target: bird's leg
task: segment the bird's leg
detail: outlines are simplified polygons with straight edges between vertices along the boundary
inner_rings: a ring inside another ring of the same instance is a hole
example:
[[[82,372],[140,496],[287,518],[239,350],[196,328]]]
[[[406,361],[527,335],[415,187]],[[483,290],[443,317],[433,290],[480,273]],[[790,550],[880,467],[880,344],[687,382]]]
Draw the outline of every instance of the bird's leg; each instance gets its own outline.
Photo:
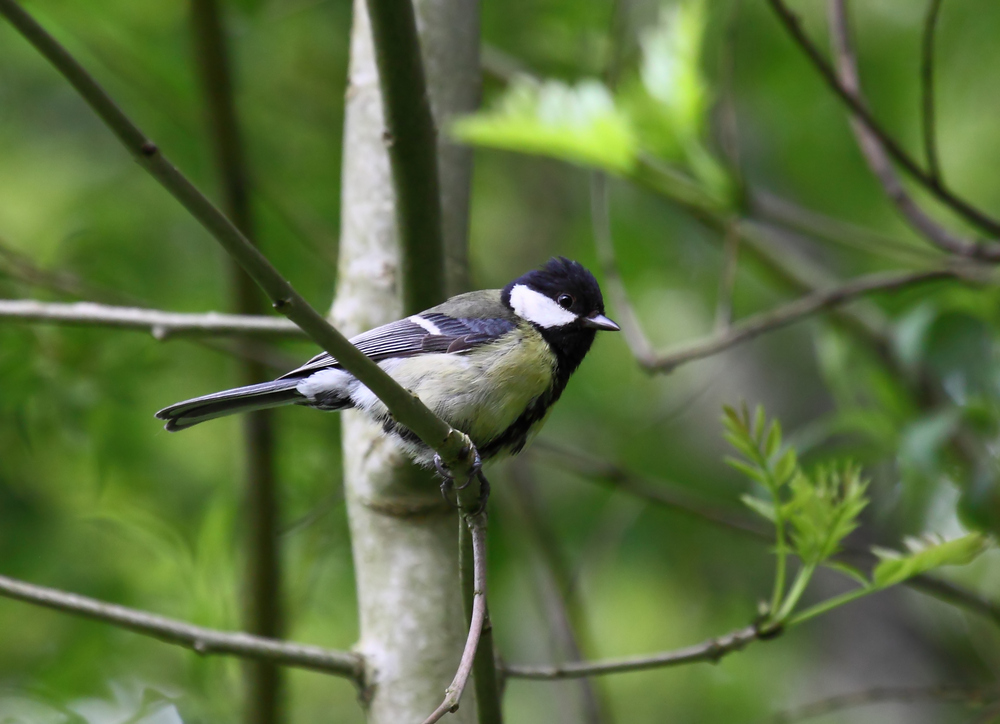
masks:
[[[449,497],[452,492],[466,489],[471,483],[474,478],[479,477],[481,483],[480,496],[480,502],[477,508],[477,512],[482,509],[485,502],[484,493],[488,497],[489,486],[482,474],[482,461],[478,451],[474,451],[475,456],[467,480],[460,486],[456,486],[453,474],[437,453],[434,457],[434,464],[437,472],[442,479],[441,488],[442,495],[447,502],[457,508],[461,507]]]

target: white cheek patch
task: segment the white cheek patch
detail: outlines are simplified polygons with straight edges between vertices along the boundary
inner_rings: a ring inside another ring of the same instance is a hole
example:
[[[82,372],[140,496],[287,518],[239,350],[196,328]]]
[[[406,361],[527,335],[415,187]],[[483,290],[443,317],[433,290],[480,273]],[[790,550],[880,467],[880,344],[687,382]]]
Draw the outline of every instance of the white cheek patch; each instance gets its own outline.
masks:
[[[514,312],[519,316],[543,328],[557,327],[571,323],[577,319],[577,315],[570,311],[562,308],[552,299],[523,285],[518,284],[513,287],[510,294],[510,305]]]
[[[304,379],[296,386],[296,390],[313,403],[318,395],[327,395],[331,393],[346,396],[350,385],[354,379],[351,374],[339,369],[325,369],[317,372]]]

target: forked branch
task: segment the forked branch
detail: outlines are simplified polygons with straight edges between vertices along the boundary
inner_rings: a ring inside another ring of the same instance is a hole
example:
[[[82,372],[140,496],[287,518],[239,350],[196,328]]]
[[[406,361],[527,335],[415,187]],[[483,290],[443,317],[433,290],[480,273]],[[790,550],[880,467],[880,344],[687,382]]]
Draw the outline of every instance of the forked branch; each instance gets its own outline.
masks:
[[[951,232],[929,216],[905,189],[892,165],[883,139],[872,131],[864,121],[855,115],[850,122],[859,147],[868,165],[890,200],[911,227],[940,249],[959,256],[990,261],[1000,261],[1000,245],[962,237]],[[864,103],[856,59],[851,40],[847,14],[846,0],[829,0],[831,42],[835,53],[839,82],[852,96]],[[925,98],[925,133],[934,134],[927,104],[933,102]],[[932,143],[928,148],[929,157],[933,159],[933,178],[937,178],[936,154]]]
[[[1000,221],[986,214],[954,194],[920,166],[876,120],[862,100],[841,83],[834,69],[803,29],[800,18],[786,6],[783,0],[767,0],[771,7],[792,38],[800,47],[834,93],[849,107],[851,111],[879,141],[888,155],[912,177],[943,203],[970,222],[993,236],[1000,236]]]
[[[470,440],[431,412],[419,399],[400,386],[381,368],[357,349],[298,293],[225,215],[180,172],[169,162],[161,151],[119,108],[92,76],[43,28],[14,0],[0,0],[0,13],[64,76],[141,165],[171,193],[240,264],[269,297],[275,309],[286,316],[384,402],[396,420],[414,432],[420,439],[437,452],[452,471],[459,475],[470,469],[474,456]]]

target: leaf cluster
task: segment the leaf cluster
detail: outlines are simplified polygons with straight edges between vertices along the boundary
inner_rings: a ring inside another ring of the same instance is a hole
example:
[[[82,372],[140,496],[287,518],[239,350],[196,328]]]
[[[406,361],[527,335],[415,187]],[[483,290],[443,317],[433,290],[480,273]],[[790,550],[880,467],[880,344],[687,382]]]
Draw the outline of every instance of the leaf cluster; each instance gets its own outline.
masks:
[[[741,497],[744,503],[775,526],[776,573],[774,594],[766,616],[767,622],[774,625],[800,622],[862,596],[903,582],[913,577],[944,566],[968,564],[989,547],[989,538],[976,533],[948,541],[932,536],[907,541],[908,554],[877,548],[872,550],[880,559],[869,579],[855,569],[835,559],[844,541],[860,524],[859,518],[868,503],[867,493],[868,481],[863,478],[860,467],[850,462],[822,466],[808,473],[799,465],[796,450],[783,446],[780,423],[776,420],[768,421],[763,408],[758,406],[752,415],[745,404],[738,410],[726,406],[723,419],[726,438],[741,456],[726,459],[729,464],[746,475],[763,489],[767,497],[748,494]],[[820,564],[835,568],[861,583],[860,587],[790,617],[815,570]],[[786,591],[785,578],[786,556],[792,552],[802,561],[796,578]]]
[[[663,188],[671,187],[663,178],[647,179],[651,168],[667,167],[666,177],[679,173],[689,176],[701,203],[724,208],[733,196],[731,179],[705,143],[711,94],[701,66],[706,19],[702,1],[688,0],[661,12],[657,23],[641,35],[639,66],[629,70],[614,88],[592,78],[575,84],[518,76],[490,108],[458,120],[450,129],[453,136],[464,143],[550,157],[587,166]]]

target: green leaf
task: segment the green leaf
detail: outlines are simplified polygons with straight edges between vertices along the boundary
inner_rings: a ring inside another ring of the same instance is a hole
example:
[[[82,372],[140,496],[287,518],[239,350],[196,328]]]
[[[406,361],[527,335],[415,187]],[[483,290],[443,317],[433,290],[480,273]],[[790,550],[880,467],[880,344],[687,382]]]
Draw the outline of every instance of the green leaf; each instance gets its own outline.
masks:
[[[763,451],[766,458],[770,459],[777,453],[781,445],[782,437],[780,423],[774,419],[771,423],[767,433]]]
[[[871,584],[861,571],[854,567],[841,561],[834,560],[823,563],[826,567],[839,572],[849,577],[860,584],[867,587]]]
[[[975,533],[950,541],[940,542],[931,538],[907,541],[910,552],[906,554],[880,548],[873,548],[873,552],[883,560],[875,568],[873,575],[874,584],[880,588],[889,587],[926,572],[946,565],[965,565],[973,560],[989,547],[989,539],[981,534]]]
[[[776,510],[774,504],[756,497],[749,494],[743,494],[740,498],[745,505],[755,512],[773,523],[777,521]]]
[[[782,456],[774,467],[773,472],[773,476],[778,486],[782,486],[793,478],[798,470],[798,463],[796,453],[794,449],[788,449]]]
[[[811,476],[800,473],[791,480],[792,499],[789,505],[789,521],[791,525],[791,538],[796,551],[805,563],[815,565],[823,562],[839,551],[841,543],[858,525],[857,518],[869,502],[865,496],[867,483],[861,479],[859,468],[849,465],[841,469],[829,468],[820,468]]]
[[[700,68],[705,22],[705,14],[702,2],[689,0],[662,11],[658,23],[640,36],[642,55],[640,74],[644,89],[664,110],[665,119],[670,123],[674,134],[683,138],[697,138],[705,125],[709,97],[708,86]]]
[[[766,471],[762,470],[754,465],[732,457],[726,457],[725,462],[730,466],[746,475],[755,481],[766,487],[770,487],[770,479]]]
[[[732,446],[750,460],[756,461],[759,456],[759,452],[753,443],[752,439],[738,433],[727,433],[725,438]]]
[[[571,86],[556,81],[536,82],[525,78],[515,81],[492,110],[480,112],[460,119],[452,125],[451,132],[456,139],[470,144],[545,156],[603,169],[621,175],[627,175],[634,167],[638,154],[638,142],[629,116],[619,110],[607,88],[598,82],[590,80]]]

